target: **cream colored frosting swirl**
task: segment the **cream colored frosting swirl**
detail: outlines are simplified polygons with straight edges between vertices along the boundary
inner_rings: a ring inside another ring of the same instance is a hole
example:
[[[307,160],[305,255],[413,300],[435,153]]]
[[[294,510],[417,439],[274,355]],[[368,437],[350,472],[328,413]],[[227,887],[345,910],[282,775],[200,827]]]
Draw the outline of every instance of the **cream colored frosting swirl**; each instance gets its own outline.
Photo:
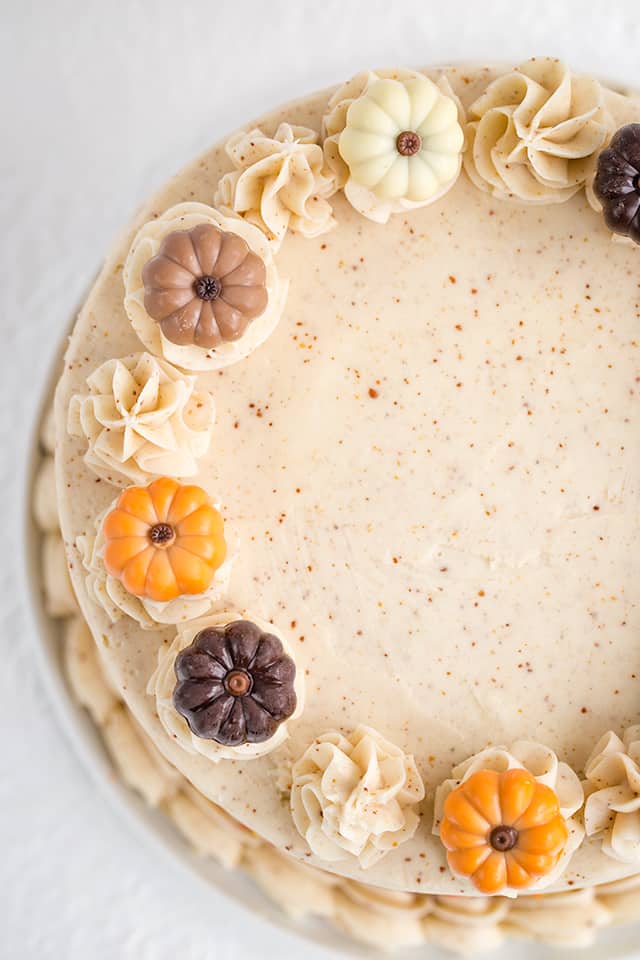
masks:
[[[424,798],[424,786],[413,757],[385,739],[374,729],[360,724],[349,738],[334,730],[319,736],[292,767],[291,809],[295,826],[316,855],[329,862],[357,857],[362,867],[367,868],[400,844],[413,836],[420,820],[414,806]]]
[[[258,837],[222,809],[192,787],[188,781],[181,779],[181,788],[167,805],[167,810],[171,818],[199,855],[213,857],[227,869],[232,869],[239,866],[244,855],[258,847],[261,843]]]
[[[564,871],[571,857],[584,838],[584,828],[574,815],[582,808],[584,801],[583,789],[576,773],[565,763],[560,761],[551,749],[541,744],[527,741],[518,741],[510,747],[490,747],[474,755],[453,768],[451,777],[437,788],[435,796],[433,834],[439,835],[446,798],[453,789],[480,770],[494,770],[500,773],[513,768],[525,769],[540,783],[552,789],[557,796],[561,815],[565,819],[569,832],[569,837],[564,851],[555,869],[532,885],[529,890],[534,892],[553,883]],[[504,890],[506,896],[516,895],[508,890]]]
[[[335,921],[347,933],[358,940],[378,948],[382,945],[393,950],[419,945],[425,942],[424,918],[433,911],[434,901],[430,896],[382,889],[350,880],[343,880],[335,892]]]
[[[65,624],[64,637],[64,660],[67,678],[77,701],[88,711],[96,724],[103,725],[118,702],[118,694],[109,683],[99,659],[94,639],[86,623],[81,616],[74,616]]]
[[[215,407],[212,394],[195,392],[195,377],[185,375],[168,363],[145,352],[106,361],[87,378],[88,394],[74,396],[69,405],[68,428],[70,435],[85,437],[89,444],[84,460],[95,473],[113,483],[144,482],[151,476],[192,477],[198,472],[197,459],[205,454],[208,448],[215,417]]]
[[[609,916],[609,922],[624,923],[637,920],[640,913],[640,874],[636,874],[626,878],[606,884],[597,886],[595,890],[599,904],[607,909]]]
[[[63,618],[75,613],[77,604],[69,576],[64,543],[61,536],[58,532],[49,532],[43,537],[41,550],[45,605],[48,614],[55,618]]]
[[[514,900],[503,922],[504,932],[511,936],[524,937],[563,947],[586,947],[593,943],[597,929],[606,925],[610,920],[610,911],[602,904],[598,902],[596,889],[592,888],[565,891],[557,894],[545,894],[541,896],[521,896]]]
[[[254,880],[271,900],[275,902],[287,915],[296,918],[311,915],[318,917],[333,918],[335,911],[335,891],[341,883],[341,878],[294,859],[267,843],[262,843],[249,849],[245,853],[244,866]]]
[[[205,593],[179,597],[168,602],[153,601],[144,597],[138,597],[128,592],[120,580],[108,574],[104,566],[103,555],[105,542],[102,530],[103,517],[116,506],[117,498],[96,520],[96,535],[88,534],[78,537],[77,544],[87,573],[86,584],[89,597],[104,609],[113,624],[124,614],[139,623],[143,629],[152,630],[161,625],[173,625],[190,621],[207,613],[222,603],[228,587],[233,557],[231,552],[216,573],[209,588]]]
[[[271,138],[258,128],[236,134],[226,143],[226,152],[236,169],[221,178],[213,201],[222,212],[235,213],[260,228],[271,239],[280,243],[288,229],[307,237],[315,237],[333,228],[336,224],[328,199],[336,190],[334,177],[325,170],[323,153],[316,132],[309,128],[281,123]]]
[[[605,107],[602,87],[597,80],[572,74],[566,65],[553,58],[533,58],[510,72],[497,78],[469,108],[468,140],[464,163],[467,174],[478,187],[502,199],[514,199],[528,203],[552,203],[566,201],[592,178],[597,154],[607,139],[612,127],[612,120]]]
[[[598,742],[588,760],[585,769],[586,780],[584,784],[586,798],[584,816],[585,828],[588,836],[598,835],[602,836],[602,850],[606,855],[622,862],[640,864],[640,724],[628,727],[621,740],[612,730],[605,734]]]
[[[260,743],[246,743],[235,746],[226,746],[215,741],[201,738],[191,731],[186,721],[176,710],[173,703],[173,693],[177,682],[174,667],[177,654],[190,644],[199,632],[208,627],[220,627],[240,619],[248,619],[265,632],[276,634],[281,641],[285,652],[295,661],[292,642],[280,629],[246,612],[221,611],[208,617],[193,621],[179,629],[174,641],[168,646],[162,646],[158,652],[158,665],[147,684],[147,693],[155,697],[158,716],[167,734],[187,752],[201,754],[216,763],[222,760],[247,760],[267,755],[282,745],[289,735],[289,725],[300,716],[304,707],[304,678],[301,670],[297,671],[294,685],[297,701],[295,712],[286,722],[281,723],[274,735],[267,741]]]
[[[36,522],[42,531],[51,532],[59,530],[59,525],[55,479],[54,458],[46,455],[42,460],[35,478],[33,502],[33,511]]]
[[[180,775],[164,758],[136,722],[123,704],[119,704],[110,714],[103,725],[103,736],[124,781],[141,795],[150,806],[155,807],[175,793],[181,781]]]
[[[451,188],[457,177],[457,173],[426,200],[414,201],[404,197],[392,198],[377,196],[375,192],[358,182],[351,176],[349,167],[340,152],[340,140],[347,123],[349,109],[354,102],[367,94],[371,87],[383,79],[392,79],[404,83],[426,80],[424,74],[412,70],[399,69],[395,70],[363,71],[341,86],[331,97],[323,121],[323,147],[327,166],[335,176],[337,187],[343,189],[345,197],[354,208],[364,216],[376,222],[386,223],[391,214],[403,212],[423,206],[436,200]],[[436,83],[439,93],[454,101],[458,114],[458,123],[464,129],[464,112],[444,73]]]
[[[436,896],[432,899],[431,911],[423,920],[423,928],[427,941],[457,953],[467,954],[480,953],[498,948],[503,942],[506,936],[502,925],[510,910],[510,901],[502,897],[484,897]]]
[[[124,307],[135,332],[150,352],[183,369],[194,371],[208,371],[218,369],[245,358],[267,339],[279,321],[286,299],[288,283],[279,277],[273,257],[273,247],[260,229],[239,217],[226,216],[208,205],[196,202],[176,204],[159,217],[144,224],[134,239],[124,266],[123,277],[125,288]],[[145,263],[158,254],[162,240],[170,233],[189,230],[203,222],[243,237],[251,250],[263,260],[266,270],[267,307],[262,314],[250,323],[246,331],[239,340],[224,342],[214,348],[205,348],[194,345],[177,345],[162,335],[159,324],[150,317],[144,306],[145,291],[141,273]]]

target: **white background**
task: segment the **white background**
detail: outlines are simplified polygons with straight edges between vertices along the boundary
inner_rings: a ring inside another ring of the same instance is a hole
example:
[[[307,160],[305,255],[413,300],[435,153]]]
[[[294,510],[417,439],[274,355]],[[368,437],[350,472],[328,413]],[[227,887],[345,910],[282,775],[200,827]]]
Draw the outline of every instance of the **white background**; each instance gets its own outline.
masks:
[[[63,329],[112,239],[145,196],[197,152],[232,129],[285,99],[338,82],[365,67],[427,64],[462,59],[518,61],[534,54],[561,56],[584,70],[640,85],[640,9],[636,2],[568,2],[561,0],[318,0],[129,0],[0,0],[0,409],[2,509],[0,583],[0,960],[202,960],[252,957],[319,960],[330,955],[266,925],[179,874],[139,841],[96,790],[57,724],[32,658],[32,638],[18,545],[25,453],[41,387]]]

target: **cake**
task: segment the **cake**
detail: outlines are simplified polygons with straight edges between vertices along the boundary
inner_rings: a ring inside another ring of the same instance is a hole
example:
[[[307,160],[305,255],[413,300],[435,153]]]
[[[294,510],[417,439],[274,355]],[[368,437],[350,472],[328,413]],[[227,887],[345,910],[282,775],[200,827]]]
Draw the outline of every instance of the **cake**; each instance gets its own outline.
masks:
[[[385,945],[439,938],[461,944],[460,917],[479,916],[490,946],[505,930],[578,943],[609,917],[607,899],[635,888],[640,868],[639,588],[638,307],[637,246],[640,234],[640,99],[544,57],[520,65],[364,72],[337,88],[292,102],[242,129],[192,163],[147,203],[107,258],[72,330],[55,399],[56,499],[43,479],[39,515],[50,536],[49,580],[60,581],[62,543],[81,616],[83,663],[91,662],[91,682],[74,684],[100,724],[116,712],[164,777],[154,802],[212,812],[257,846],[262,876],[310,875],[325,914]],[[559,931],[556,916],[580,904]]]

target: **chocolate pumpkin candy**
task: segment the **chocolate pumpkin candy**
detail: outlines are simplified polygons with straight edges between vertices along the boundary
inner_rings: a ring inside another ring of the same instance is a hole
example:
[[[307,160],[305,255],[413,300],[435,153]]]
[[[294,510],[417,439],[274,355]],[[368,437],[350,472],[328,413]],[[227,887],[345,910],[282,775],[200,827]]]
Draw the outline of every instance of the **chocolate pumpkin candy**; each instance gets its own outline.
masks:
[[[146,487],[132,486],[123,491],[112,510],[105,516],[102,528],[105,541],[104,562],[107,572],[121,581],[130,594],[158,602],[168,602],[180,596],[200,594],[207,590],[226,555],[222,518],[203,489],[194,485],[182,485],[169,477],[160,477]]]
[[[464,781],[450,793],[445,802],[440,834],[450,868],[455,874],[470,878],[475,887],[483,894],[496,894],[505,888],[524,889],[552,871],[558,862],[568,840],[568,828],[560,812],[557,796],[551,788],[539,783],[526,769],[516,768],[501,773],[491,770],[480,770]]]

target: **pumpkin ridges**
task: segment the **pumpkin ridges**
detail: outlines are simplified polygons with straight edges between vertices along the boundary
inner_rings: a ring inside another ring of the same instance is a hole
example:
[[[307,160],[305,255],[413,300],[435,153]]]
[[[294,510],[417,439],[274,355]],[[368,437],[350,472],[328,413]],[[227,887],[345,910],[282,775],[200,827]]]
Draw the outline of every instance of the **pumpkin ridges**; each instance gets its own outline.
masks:
[[[244,287],[259,286],[266,284],[266,268],[263,260],[257,255],[250,251],[244,261],[239,265],[243,269],[238,273],[237,267],[225,275],[225,291],[230,286],[240,286]],[[265,289],[265,297],[267,297],[267,293]]]
[[[220,251],[215,266],[216,276],[223,280],[229,274],[241,266],[252,253],[248,245],[244,239],[235,233],[227,232],[222,232]]]
[[[193,276],[189,270],[180,265],[174,260],[164,255],[158,255],[145,263],[142,273],[143,284],[153,290],[191,288],[193,281]]]
[[[460,828],[455,826],[451,820],[444,820],[441,826],[441,840],[445,848],[453,850],[456,849],[465,849],[482,845],[486,843],[486,838],[482,834],[474,832],[467,832]]]
[[[505,772],[500,781],[499,792],[502,822],[511,825],[527,810],[534,796],[537,784],[534,778],[524,770],[515,768]]]
[[[122,537],[111,540],[105,547],[103,562],[108,573],[113,576],[119,576],[130,561],[148,548],[149,543],[146,537]]]
[[[455,789],[446,799],[444,807],[444,816],[461,829],[471,832],[486,833],[490,827],[489,823],[476,808],[464,792]]]
[[[180,594],[179,584],[169,556],[169,551],[155,550],[147,568],[144,586],[145,595],[154,602],[165,602],[169,599],[173,599]]]
[[[532,874],[539,875],[540,874],[525,867],[517,858],[513,856],[513,850],[505,855],[506,875],[506,881],[509,887],[516,889],[525,888],[530,885]]]
[[[145,538],[148,530],[148,524],[140,518],[120,508],[116,508],[107,515],[104,520],[103,529],[104,534],[107,539],[112,540],[120,538],[139,537]]]
[[[262,314],[266,308],[268,301],[267,293],[264,287],[235,285],[231,286],[226,286],[223,297],[224,302],[230,307],[235,310],[240,310],[245,316],[253,318]]]
[[[447,859],[450,866],[455,872],[468,876],[473,874],[492,853],[491,848],[486,845],[458,850],[449,851],[447,855]]]
[[[473,881],[476,887],[481,893],[492,894],[500,890],[506,885],[507,879],[507,868],[504,854],[493,851],[486,858],[473,875]]]
[[[480,815],[490,824],[498,824],[502,822],[502,816],[499,801],[499,781],[500,775],[497,771],[489,770],[481,770],[471,776],[462,786],[462,791],[467,799]]]
[[[167,552],[169,561],[174,571],[179,594],[194,594],[206,590],[212,581],[215,570],[213,566],[198,556],[183,549],[177,545],[173,545]]]
[[[520,867],[532,876],[537,877],[543,876],[553,868],[559,859],[560,853],[532,853],[516,848],[508,854],[517,862]]]
[[[144,487],[133,486],[126,489],[120,496],[115,507],[140,519],[149,524],[153,524],[158,520],[148,488]]]
[[[225,551],[217,544],[212,542],[211,538],[207,536],[192,535],[194,536],[180,536],[180,548],[204,561],[209,565],[216,569],[221,565],[224,559]]]
[[[192,273],[198,269],[198,258],[191,238],[190,231],[177,231],[166,236],[163,240],[160,246],[158,255],[163,256],[177,264]]]
[[[195,511],[200,507],[205,505],[210,506],[209,498],[206,493],[201,487],[193,485],[185,485],[180,487],[176,492],[166,516],[167,522],[175,526]]]
[[[552,789],[543,784],[537,784],[537,788],[529,806],[519,819],[513,825],[517,830],[523,831],[554,819],[559,814],[559,807],[557,797]]]
[[[206,224],[200,224],[193,228],[191,232],[191,240],[198,262],[201,271],[203,275],[211,275],[213,271],[220,252],[223,234],[219,231],[211,231]]]
[[[209,504],[203,504],[181,520],[175,524],[176,532],[180,537],[209,535],[210,536],[221,534],[223,529],[223,521],[219,512]]]
[[[148,566],[155,551],[150,544],[146,549],[130,559],[126,564],[120,574],[120,578],[126,590],[135,596],[144,596],[146,579]]]
[[[148,489],[155,511],[158,522],[171,522],[168,518],[174,500],[179,490],[180,486],[177,481],[167,477],[160,477],[149,485]]]
[[[556,853],[562,850],[566,843],[568,836],[568,831],[564,820],[560,815],[552,820],[534,827],[529,828],[520,832],[518,848],[526,852],[537,853],[542,851],[547,854]]]

